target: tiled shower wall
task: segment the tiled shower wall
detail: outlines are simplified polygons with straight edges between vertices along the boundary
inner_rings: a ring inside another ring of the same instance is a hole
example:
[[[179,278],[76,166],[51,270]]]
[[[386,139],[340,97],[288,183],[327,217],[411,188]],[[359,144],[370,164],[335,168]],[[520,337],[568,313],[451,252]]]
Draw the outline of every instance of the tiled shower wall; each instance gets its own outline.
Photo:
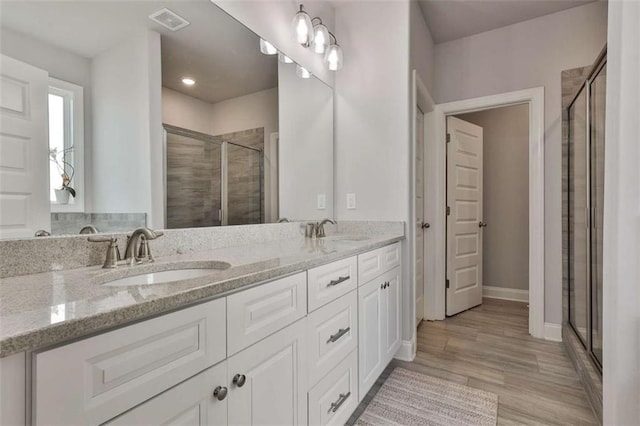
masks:
[[[219,226],[221,222],[220,211],[221,207],[221,148],[218,142],[227,141],[238,145],[228,144],[228,168],[227,172],[228,186],[228,224],[232,225],[264,223],[264,170],[262,153],[264,146],[264,127],[209,137],[207,141],[181,135],[169,133],[167,140],[167,229],[212,226]],[[258,152],[244,147],[255,148]]]

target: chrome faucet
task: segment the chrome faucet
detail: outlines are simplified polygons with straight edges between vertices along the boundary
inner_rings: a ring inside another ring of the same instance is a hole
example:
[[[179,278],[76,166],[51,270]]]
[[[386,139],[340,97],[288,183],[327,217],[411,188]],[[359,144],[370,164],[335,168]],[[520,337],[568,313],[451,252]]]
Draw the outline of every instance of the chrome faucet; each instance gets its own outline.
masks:
[[[324,225],[327,223],[336,224],[336,222],[328,218],[321,221],[321,222],[316,225],[316,235],[318,238],[322,238],[326,236],[325,234]]]
[[[124,258],[125,263],[130,266],[136,264],[142,263],[145,257],[147,258],[149,262],[153,262],[154,260],[151,254],[149,243],[149,241],[154,240],[165,234],[160,231],[154,231],[149,228],[144,227],[134,230],[130,237],[128,237]]]

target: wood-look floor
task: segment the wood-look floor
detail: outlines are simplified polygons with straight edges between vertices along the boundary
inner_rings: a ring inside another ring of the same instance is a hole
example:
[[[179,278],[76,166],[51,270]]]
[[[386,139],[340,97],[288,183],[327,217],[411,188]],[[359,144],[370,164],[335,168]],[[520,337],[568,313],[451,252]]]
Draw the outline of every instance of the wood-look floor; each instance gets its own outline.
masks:
[[[525,303],[504,301],[485,298],[482,305],[442,321],[431,322],[423,321],[418,328],[418,346],[416,359],[410,363],[394,360],[365,397],[348,423],[353,423],[371,400],[393,368],[401,367],[436,377],[495,393],[499,396],[498,425],[532,424],[539,425],[588,425],[597,423],[582,386],[561,344],[533,338],[528,334],[528,310]]]

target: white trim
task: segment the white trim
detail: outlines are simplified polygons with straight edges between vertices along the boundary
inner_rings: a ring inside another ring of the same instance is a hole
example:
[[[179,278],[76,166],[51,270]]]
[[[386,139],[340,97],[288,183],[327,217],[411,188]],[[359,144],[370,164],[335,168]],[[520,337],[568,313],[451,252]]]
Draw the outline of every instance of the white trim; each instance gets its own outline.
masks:
[[[394,357],[394,358],[399,360],[404,361],[410,362],[414,360],[416,355],[416,345],[413,341],[403,340],[399,348]]]
[[[544,339],[547,340],[557,342],[562,342],[562,327],[560,324],[550,323],[544,322]]]
[[[446,220],[446,180],[445,176],[446,164],[445,140],[447,116],[524,103],[529,104],[529,306],[529,331],[532,336],[540,338],[544,337],[544,111],[544,87],[523,90],[436,105],[435,114],[435,135],[432,143],[426,143],[430,148],[425,157],[428,175],[425,181],[425,187],[431,187],[426,192],[435,211],[430,223],[434,241],[430,252],[425,255],[432,257],[429,263],[434,265],[435,279],[430,293],[434,304],[434,319],[445,319],[445,289],[444,285],[446,274],[445,268]]]
[[[415,255],[416,251],[415,244],[416,221],[415,214],[415,192],[416,172],[415,168],[416,146],[417,140],[415,126],[418,108],[425,114],[425,123],[428,114],[432,114],[436,105],[429,92],[416,70],[414,68],[411,75],[410,120],[409,124],[410,134],[410,156],[409,185],[410,189],[408,234],[407,245],[408,256],[406,260],[408,267],[408,284],[409,296],[404,298],[409,301],[409,312],[404,312],[405,318],[409,314],[408,323],[411,327],[411,342],[404,341],[399,353],[409,350],[404,348],[405,344],[410,343],[412,347],[411,356],[407,358],[413,359],[415,355],[415,343],[417,339],[416,306],[415,271]],[[426,293],[427,289],[427,277],[423,274],[425,281],[424,291],[425,309],[425,320],[428,297]],[[426,272],[427,267],[426,262],[422,262]],[[425,138],[425,153],[428,145]],[[417,172],[425,173],[424,170]]]
[[[491,286],[483,285],[483,298],[489,298],[512,301],[525,302],[529,302],[529,291],[527,290],[507,288]]]

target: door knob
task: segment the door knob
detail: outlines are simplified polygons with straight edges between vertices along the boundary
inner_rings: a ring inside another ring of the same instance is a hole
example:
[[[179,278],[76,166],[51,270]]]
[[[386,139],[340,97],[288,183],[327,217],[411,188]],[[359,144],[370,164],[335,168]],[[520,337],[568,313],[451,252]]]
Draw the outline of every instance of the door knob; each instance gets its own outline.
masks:
[[[246,380],[246,376],[243,374],[236,374],[233,379],[232,381],[236,386],[240,388],[241,387],[245,384]]]
[[[430,226],[430,223],[425,222],[423,223],[422,223],[421,227],[423,228],[421,229],[426,229],[430,228],[431,224]]]
[[[226,387],[218,386],[214,389],[213,394],[213,396],[220,401],[224,400],[225,399],[227,395],[227,391],[228,391]]]
[[[487,227],[487,223],[485,222],[480,221],[478,224],[479,227],[482,228]]]

